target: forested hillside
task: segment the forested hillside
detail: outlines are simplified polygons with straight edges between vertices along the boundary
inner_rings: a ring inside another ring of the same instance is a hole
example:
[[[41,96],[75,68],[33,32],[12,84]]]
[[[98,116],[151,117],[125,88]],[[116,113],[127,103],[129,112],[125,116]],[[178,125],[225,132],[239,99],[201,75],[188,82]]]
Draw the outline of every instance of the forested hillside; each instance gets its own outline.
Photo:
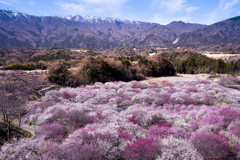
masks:
[[[239,61],[235,63],[231,62],[232,63],[225,63],[223,60],[219,59],[212,59],[207,57],[203,55],[198,53],[186,52],[175,52],[171,53],[165,53],[161,54],[161,56],[167,58],[171,61],[172,61],[175,67],[176,67],[176,71],[179,73],[195,74],[202,73],[229,73],[233,74],[238,73],[240,68],[240,64]]]

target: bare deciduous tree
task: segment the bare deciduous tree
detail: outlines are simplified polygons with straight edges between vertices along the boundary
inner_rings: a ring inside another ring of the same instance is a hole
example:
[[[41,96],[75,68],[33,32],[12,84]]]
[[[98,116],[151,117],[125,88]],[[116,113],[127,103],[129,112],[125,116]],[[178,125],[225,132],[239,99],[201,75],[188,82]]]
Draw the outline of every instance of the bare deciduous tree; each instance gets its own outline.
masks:
[[[9,140],[10,131],[10,127],[11,123],[17,118],[22,116],[21,115],[24,111],[24,104],[26,103],[28,96],[28,94],[24,92],[21,85],[18,84],[13,82],[1,82],[0,85],[0,91],[1,89],[0,96],[0,111],[2,115],[4,123],[6,123],[8,132],[7,133],[7,140]],[[20,123],[19,121],[19,127],[20,125],[21,121]]]

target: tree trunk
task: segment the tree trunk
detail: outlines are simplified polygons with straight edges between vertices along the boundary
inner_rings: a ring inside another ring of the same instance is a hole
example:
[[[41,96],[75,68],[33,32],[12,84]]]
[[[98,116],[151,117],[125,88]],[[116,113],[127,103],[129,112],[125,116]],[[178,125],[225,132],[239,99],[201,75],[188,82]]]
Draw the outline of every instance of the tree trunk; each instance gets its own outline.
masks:
[[[21,113],[20,115],[19,124],[19,128],[21,124]]]
[[[10,131],[10,124],[8,122],[7,127],[8,130],[7,135],[7,141],[9,141]]]
[[[5,123],[6,121],[5,114],[3,114],[3,119]]]

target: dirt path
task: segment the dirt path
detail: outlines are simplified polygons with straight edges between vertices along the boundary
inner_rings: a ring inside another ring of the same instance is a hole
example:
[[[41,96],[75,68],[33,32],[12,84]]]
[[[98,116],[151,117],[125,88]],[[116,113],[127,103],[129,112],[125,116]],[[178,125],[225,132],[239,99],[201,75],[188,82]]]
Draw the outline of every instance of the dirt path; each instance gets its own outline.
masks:
[[[183,81],[193,81],[204,80],[208,80],[208,76],[209,78],[210,74],[197,74],[193,75],[189,74],[178,74],[177,76],[167,77],[147,77],[147,79],[143,81],[153,82],[166,81],[172,82]],[[226,87],[222,86],[220,86],[220,90],[221,89],[227,94],[234,98],[240,98],[240,91],[236,89]],[[213,82],[212,80],[211,82]]]
[[[189,74],[178,74],[177,76],[165,77],[147,77],[145,81],[152,82],[167,81],[171,82],[184,81],[192,81],[205,80],[211,75],[207,74],[199,74],[195,75]]]
[[[20,127],[24,130],[25,130],[29,132],[33,135],[31,138],[32,140],[37,139],[42,139],[44,138],[44,134],[39,130],[39,126],[36,126],[24,123],[29,117],[31,115],[28,113],[26,114],[22,117],[21,116],[21,121],[20,125],[21,123]],[[46,94],[44,93],[50,90],[55,89],[59,86],[53,85],[51,86],[49,86],[40,90],[39,92],[38,90],[39,95],[43,96]],[[19,126],[17,125],[19,125],[19,120],[15,122],[14,121],[15,125]]]
[[[30,124],[26,124],[24,123],[29,117],[29,113],[27,114],[22,117],[21,118],[20,128],[27,131],[33,135],[34,138],[35,134],[34,126],[28,125]],[[15,125],[19,126],[19,120],[15,122]]]

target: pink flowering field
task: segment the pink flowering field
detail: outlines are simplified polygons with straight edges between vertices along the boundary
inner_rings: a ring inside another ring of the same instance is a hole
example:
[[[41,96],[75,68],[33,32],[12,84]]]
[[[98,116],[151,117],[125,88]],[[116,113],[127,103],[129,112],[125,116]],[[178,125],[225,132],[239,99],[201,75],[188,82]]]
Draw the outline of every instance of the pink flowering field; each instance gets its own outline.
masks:
[[[240,159],[240,110],[237,100],[224,93],[219,86],[208,81],[176,82],[177,83],[163,82],[154,83],[133,81],[131,82],[117,82],[97,83],[83,87],[75,88],[66,88],[59,91],[49,91],[41,102],[30,102],[27,107],[31,112],[30,121],[36,124],[36,126],[44,136],[33,140],[28,139],[24,139],[10,143],[4,145],[0,153],[0,157],[6,156],[10,159],[80,159],[106,160],[104,159],[150,160],[154,159],[161,160],[173,160],[178,159],[195,160],[214,159],[223,160]]]

